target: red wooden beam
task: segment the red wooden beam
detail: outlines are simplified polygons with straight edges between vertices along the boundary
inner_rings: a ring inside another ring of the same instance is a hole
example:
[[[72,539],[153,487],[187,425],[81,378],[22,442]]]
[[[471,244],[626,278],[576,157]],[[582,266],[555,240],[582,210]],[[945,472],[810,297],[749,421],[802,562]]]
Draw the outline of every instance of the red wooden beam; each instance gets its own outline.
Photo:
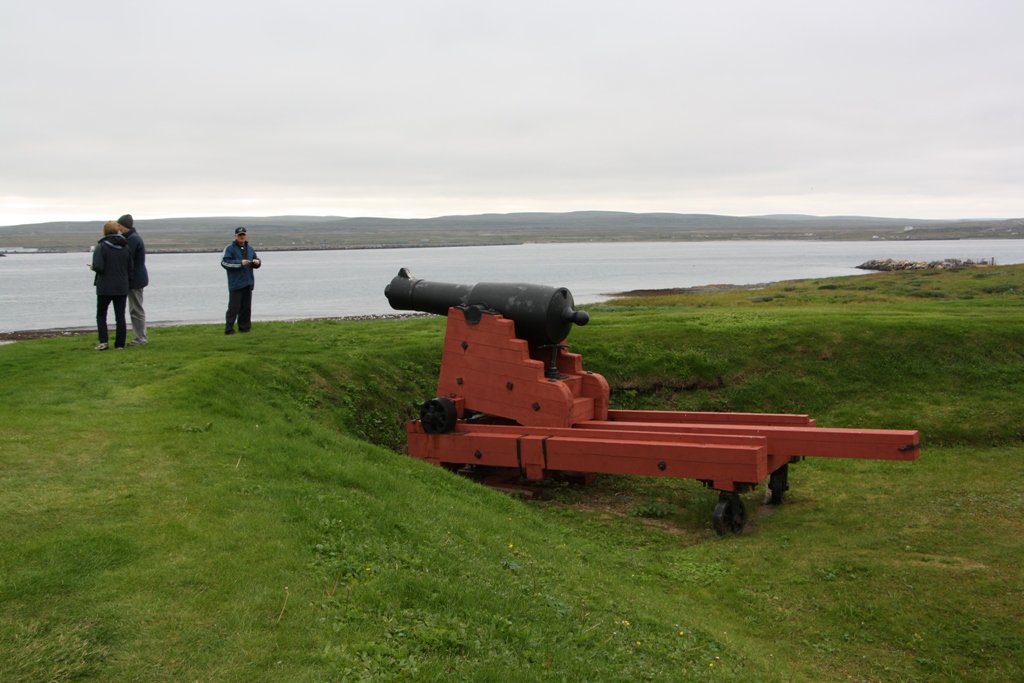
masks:
[[[715,489],[734,491],[737,483],[756,484],[770,474],[766,440],[762,437],[709,434],[696,434],[682,438],[677,434],[642,431],[605,431],[459,423],[455,430],[442,434],[426,434],[419,422],[411,422],[408,429],[410,455],[441,465],[473,464],[486,466],[519,468],[527,479],[540,479],[560,471],[588,472],[698,479],[712,482]]]
[[[650,422],[620,422],[588,421],[575,424],[575,428],[599,431],[612,431],[625,430],[673,433],[685,438],[698,434],[722,434],[765,437],[768,441],[768,450],[772,455],[788,458],[797,456],[899,460],[914,460],[919,457],[920,443],[918,430],[884,430],[773,426],[738,424],[714,424]]]
[[[674,411],[609,410],[607,420],[612,421],[630,422],[701,423],[763,425],[770,426],[815,426],[815,421],[807,415],[795,414],[697,412]]]

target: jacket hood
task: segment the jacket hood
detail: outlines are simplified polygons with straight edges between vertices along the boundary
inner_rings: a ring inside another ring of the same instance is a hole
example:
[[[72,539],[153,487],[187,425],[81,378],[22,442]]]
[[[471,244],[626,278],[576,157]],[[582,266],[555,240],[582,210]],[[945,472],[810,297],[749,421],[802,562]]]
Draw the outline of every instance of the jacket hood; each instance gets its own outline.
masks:
[[[116,248],[124,248],[127,244],[127,239],[120,234],[115,234],[111,235],[106,235],[97,242],[102,243],[106,242],[107,244]]]

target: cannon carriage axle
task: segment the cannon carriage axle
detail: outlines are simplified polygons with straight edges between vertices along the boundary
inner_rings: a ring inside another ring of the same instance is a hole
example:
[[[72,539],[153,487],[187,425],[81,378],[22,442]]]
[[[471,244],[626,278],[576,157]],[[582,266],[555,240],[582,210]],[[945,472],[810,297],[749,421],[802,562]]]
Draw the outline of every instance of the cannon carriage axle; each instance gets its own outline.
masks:
[[[505,469],[526,484],[569,474],[619,474],[696,479],[721,493],[713,518],[717,533],[739,532],[747,518],[740,495],[768,479],[772,502],[779,505],[788,486],[788,464],[802,457],[914,460],[919,456],[919,438],[916,430],[820,429],[808,415],[615,410],[609,408],[610,387],[603,376],[583,369],[581,355],[570,353],[564,342],[573,324],[587,324],[588,314],[574,310],[569,290],[535,285],[482,283],[472,287],[416,280],[404,268],[384,291],[394,309],[445,313],[448,319],[436,397],[423,403],[420,419],[407,423],[409,455],[451,469]]]

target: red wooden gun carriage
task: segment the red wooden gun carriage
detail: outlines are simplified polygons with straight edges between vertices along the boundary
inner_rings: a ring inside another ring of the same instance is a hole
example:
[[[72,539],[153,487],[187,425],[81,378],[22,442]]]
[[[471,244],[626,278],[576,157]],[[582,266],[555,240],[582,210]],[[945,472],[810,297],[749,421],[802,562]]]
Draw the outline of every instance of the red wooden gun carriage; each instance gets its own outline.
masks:
[[[522,483],[575,474],[589,481],[596,472],[695,479],[720,492],[713,522],[718,534],[741,531],[747,518],[741,496],[767,478],[773,504],[779,504],[788,486],[788,464],[804,457],[910,460],[918,458],[920,446],[917,430],[819,429],[808,415],[609,410],[609,385],[601,375],[583,370],[581,355],[569,353],[564,342],[573,324],[586,325],[589,314],[574,310],[572,295],[567,289],[527,284],[480,283],[470,286],[417,280],[404,267],[384,290],[392,308],[446,315],[448,320],[436,398],[424,402],[418,419],[407,424],[409,455],[450,469],[503,470]]]

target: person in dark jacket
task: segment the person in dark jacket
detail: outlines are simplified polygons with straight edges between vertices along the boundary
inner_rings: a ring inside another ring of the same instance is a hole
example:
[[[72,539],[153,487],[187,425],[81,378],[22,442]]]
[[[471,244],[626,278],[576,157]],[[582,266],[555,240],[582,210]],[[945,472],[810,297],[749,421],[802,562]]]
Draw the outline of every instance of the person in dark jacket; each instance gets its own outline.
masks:
[[[237,227],[235,231],[235,240],[224,249],[221,265],[227,272],[229,295],[229,305],[226,315],[225,335],[235,334],[234,325],[237,318],[239,332],[246,333],[251,330],[251,301],[254,284],[254,270],[260,267],[261,263],[255,251],[247,242],[247,233],[245,227]]]
[[[146,252],[144,242],[134,227],[133,217],[129,214],[125,214],[118,219],[120,234],[127,240],[128,248],[131,253],[134,265],[133,269],[129,275],[128,305],[134,339],[127,345],[132,346],[139,346],[148,343],[145,311],[143,305],[143,288],[147,286],[149,282],[148,272],[145,262]]]
[[[97,295],[97,322],[99,343],[95,350],[106,350],[110,347],[108,343],[107,314],[108,307],[113,303],[116,324],[115,341],[115,349],[124,350],[126,338],[125,306],[129,291],[129,278],[134,266],[127,240],[119,232],[119,224],[114,221],[107,221],[103,227],[104,236],[94,249],[90,266],[95,273],[94,283]]]

